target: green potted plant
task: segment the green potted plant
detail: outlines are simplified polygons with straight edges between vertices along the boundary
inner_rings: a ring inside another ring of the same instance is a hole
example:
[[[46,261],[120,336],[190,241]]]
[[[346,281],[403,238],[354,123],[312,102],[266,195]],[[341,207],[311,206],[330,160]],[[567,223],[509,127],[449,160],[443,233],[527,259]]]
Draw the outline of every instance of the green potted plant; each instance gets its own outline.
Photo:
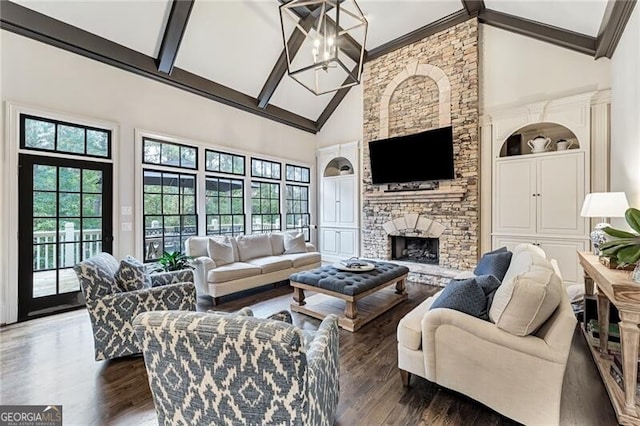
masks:
[[[625,219],[628,224],[636,233],[629,232],[609,227],[603,229],[604,232],[615,239],[606,242],[600,246],[603,255],[617,260],[620,268],[630,264],[636,265],[631,278],[636,282],[640,282],[640,270],[639,266],[640,256],[640,210],[633,208],[628,208],[625,213]]]
[[[191,263],[192,257],[185,255],[179,251],[175,251],[170,253],[165,251],[162,256],[157,259],[158,265],[157,270],[167,272],[171,271],[175,271],[185,269],[194,269]]]

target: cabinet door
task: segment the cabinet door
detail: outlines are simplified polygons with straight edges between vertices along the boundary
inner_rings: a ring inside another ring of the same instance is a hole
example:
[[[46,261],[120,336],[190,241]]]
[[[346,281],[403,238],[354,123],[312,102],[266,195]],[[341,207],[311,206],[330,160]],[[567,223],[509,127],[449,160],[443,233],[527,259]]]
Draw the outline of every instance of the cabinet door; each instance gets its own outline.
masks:
[[[356,240],[357,236],[355,230],[350,230],[342,229],[338,231],[338,241],[339,245],[338,250],[339,255],[347,258],[352,257],[357,255],[356,248],[357,247]]]
[[[578,262],[577,252],[588,250],[588,242],[585,240],[553,240],[539,239],[538,244],[545,252],[548,259],[556,259],[565,285],[566,286],[574,284],[583,284],[584,282],[582,270]]]
[[[337,201],[338,219],[337,224],[341,226],[353,227],[356,226],[355,220],[356,216],[355,207],[355,178],[351,176],[344,178],[338,180],[338,190],[339,192]]]
[[[535,220],[536,204],[535,187],[536,183],[535,174],[535,160],[531,159],[508,160],[498,161],[496,165],[494,204],[494,232],[517,234],[535,234]]]
[[[320,243],[320,251],[322,255],[336,255],[338,252],[339,243],[338,238],[338,233],[336,229],[331,229],[321,228],[320,236],[321,234]]]
[[[584,173],[584,153],[580,152],[572,154],[559,154],[538,159],[537,174],[537,200],[538,204],[537,217],[537,233],[544,234],[585,235],[585,218],[580,217],[580,213],[585,194]]]
[[[334,179],[322,179],[321,206],[322,212],[321,225],[335,225],[338,221],[338,195],[337,186],[338,182]]]

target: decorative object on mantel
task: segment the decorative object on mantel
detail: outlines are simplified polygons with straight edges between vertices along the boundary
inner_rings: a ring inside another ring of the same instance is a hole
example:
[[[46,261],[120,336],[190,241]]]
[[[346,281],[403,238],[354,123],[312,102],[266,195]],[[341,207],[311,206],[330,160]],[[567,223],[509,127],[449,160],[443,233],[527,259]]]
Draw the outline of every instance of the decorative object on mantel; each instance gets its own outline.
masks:
[[[362,72],[368,23],[355,0],[291,0],[279,6],[282,35],[287,60],[288,74],[316,96],[359,84]],[[300,39],[301,34],[304,38]]]
[[[601,222],[596,225],[590,234],[590,238],[593,246],[593,255],[600,255],[600,245],[606,241],[606,236],[603,229],[609,226],[604,218],[619,217],[625,217],[625,211],[629,206],[626,196],[624,192],[599,192],[587,194],[584,201],[580,215],[582,217],[598,217],[602,218]]]
[[[533,153],[537,153],[544,152],[548,149],[551,142],[550,138],[539,135],[532,139],[528,141],[527,144],[531,149]]]
[[[633,233],[609,227],[602,228],[605,233],[616,239],[603,243],[600,247],[604,256],[615,257],[620,265],[624,265],[633,264],[635,267],[630,278],[636,283],[640,283],[640,234],[640,210],[633,208],[628,208],[624,216],[628,225],[637,233]]]

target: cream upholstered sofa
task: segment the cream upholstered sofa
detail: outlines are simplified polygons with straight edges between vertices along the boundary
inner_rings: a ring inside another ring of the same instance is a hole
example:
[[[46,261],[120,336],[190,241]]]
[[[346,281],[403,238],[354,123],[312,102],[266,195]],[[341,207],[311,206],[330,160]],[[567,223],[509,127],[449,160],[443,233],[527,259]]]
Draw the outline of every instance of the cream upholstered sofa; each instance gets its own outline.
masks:
[[[556,260],[548,261],[539,247],[527,244],[515,248],[506,274],[494,297],[489,313],[490,322],[452,309],[428,309],[443,291],[429,298],[404,317],[398,325],[398,364],[404,385],[409,386],[410,375],[414,374],[475,399],[502,414],[524,424],[539,425],[558,424],[563,378],[576,322],[574,314],[563,286]]]
[[[274,233],[242,235],[236,237],[216,236],[200,236],[190,237],[185,243],[186,254],[193,257],[195,261],[194,277],[198,296],[211,296],[216,303],[219,297],[256,287],[285,280],[293,273],[318,267],[321,263],[321,257],[312,244],[304,242],[303,236],[288,232],[272,232]]]

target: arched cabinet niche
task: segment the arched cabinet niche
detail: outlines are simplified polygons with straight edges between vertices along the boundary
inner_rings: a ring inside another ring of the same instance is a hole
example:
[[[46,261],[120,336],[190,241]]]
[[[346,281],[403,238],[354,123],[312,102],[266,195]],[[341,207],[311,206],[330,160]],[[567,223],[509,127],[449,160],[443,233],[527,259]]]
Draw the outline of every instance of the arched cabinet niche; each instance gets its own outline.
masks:
[[[360,159],[358,142],[351,142],[318,149],[317,156],[320,186],[319,195],[319,210],[320,214],[319,235],[319,248],[323,261],[335,261],[359,255],[359,242],[360,238],[359,221],[360,206],[359,201],[360,188],[359,183],[359,169]]]
[[[577,251],[585,251],[589,249],[588,235],[590,230],[588,219],[580,216],[583,201],[590,188],[590,153],[592,141],[591,103],[594,93],[587,94],[519,106],[491,113],[489,121],[491,132],[483,134],[490,136],[492,150],[491,229],[492,248],[506,247],[510,249],[521,243],[531,243],[543,248],[547,256],[558,261],[565,285],[583,283],[583,276],[577,261]]]
[[[499,151],[499,157],[523,155],[547,152],[563,152],[575,149],[580,149],[581,143],[576,135],[568,128],[560,124],[548,122],[535,123],[524,126],[511,133],[504,141]]]

